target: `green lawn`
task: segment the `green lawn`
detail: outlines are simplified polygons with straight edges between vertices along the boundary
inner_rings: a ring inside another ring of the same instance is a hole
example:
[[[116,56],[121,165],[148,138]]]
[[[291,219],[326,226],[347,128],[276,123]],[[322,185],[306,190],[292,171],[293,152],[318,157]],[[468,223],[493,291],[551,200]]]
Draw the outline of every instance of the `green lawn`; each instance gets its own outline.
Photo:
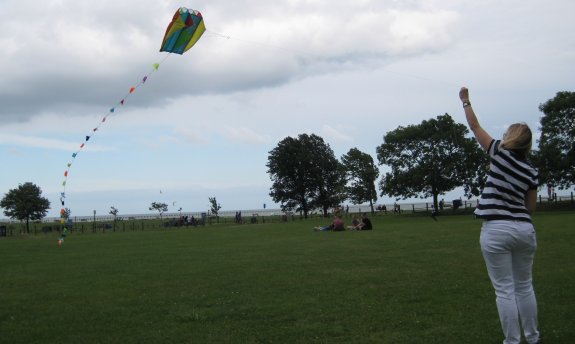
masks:
[[[386,215],[373,218],[375,230],[370,232],[314,232],[311,227],[328,222],[320,219],[250,225],[218,225],[195,228],[69,235],[62,248],[57,247],[55,234],[20,237],[0,238],[0,343],[501,343],[502,339],[493,293],[479,250],[480,222],[467,215],[442,217],[436,222],[427,217]],[[535,265],[535,286],[539,303],[540,327],[546,343],[574,343],[575,337],[575,212],[549,213],[535,215],[539,244]]]

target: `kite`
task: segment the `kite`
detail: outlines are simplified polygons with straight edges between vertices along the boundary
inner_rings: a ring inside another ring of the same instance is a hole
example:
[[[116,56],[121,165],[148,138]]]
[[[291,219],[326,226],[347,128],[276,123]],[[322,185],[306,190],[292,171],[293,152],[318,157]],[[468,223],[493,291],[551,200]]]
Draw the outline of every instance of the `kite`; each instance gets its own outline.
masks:
[[[182,6],[175,13],[171,22],[168,26],[161,45],[160,52],[166,52],[168,53],[162,62],[172,53],[181,55],[187,51],[196,44],[206,30],[202,15],[199,11],[188,9]],[[74,162],[78,155],[86,146],[91,137],[97,132],[102,124],[105,123],[108,116],[115,113],[117,107],[123,106],[127,98],[131,95],[141,86],[145,84],[151,74],[157,71],[161,63],[153,63],[153,68],[148,74],[143,77],[137,85],[130,87],[128,92],[116,105],[112,107],[95,128],[93,128],[89,135],[85,135],[85,140],[79,146],[78,150],[71,155],[71,160],[67,163],[62,184],[63,190],[60,195],[60,200],[62,207],[60,214],[62,224],[65,224],[63,232],[58,242],[59,246],[61,246],[68,230],[68,223],[66,223],[66,218],[69,213],[65,208],[66,188],[67,180]]]
[[[189,10],[185,8],[180,8],[174,15],[172,21],[167,27],[160,51],[164,51],[172,53],[182,54],[190,49],[200,38],[205,31],[206,30],[202,16],[199,11]]]

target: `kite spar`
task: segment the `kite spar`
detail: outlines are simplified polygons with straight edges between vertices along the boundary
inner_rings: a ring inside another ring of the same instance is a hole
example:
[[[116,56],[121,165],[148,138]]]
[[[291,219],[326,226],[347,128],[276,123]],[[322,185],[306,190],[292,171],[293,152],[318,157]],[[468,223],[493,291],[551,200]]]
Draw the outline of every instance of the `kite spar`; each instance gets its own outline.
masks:
[[[199,11],[188,9],[181,6],[175,13],[165,32],[160,51],[169,53],[162,61],[163,63],[170,53],[183,54],[196,44],[206,30],[202,16]],[[71,159],[67,164],[62,185],[63,190],[60,195],[60,200],[62,207],[60,212],[61,222],[65,226],[58,241],[58,245],[62,245],[68,230],[68,222],[66,221],[69,213],[65,208],[66,186],[70,171],[78,155],[86,146],[91,137],[97,132],[102,124],[106,122],[107,117],[114,113],[117,107],[124,105],[126,100],[136,89],[144,84],[152,73],[157,71],[161,63],[154,63],[151,72],[144,76],[136,86],[132,86],[124,97],[113,107],[109,111],[102,119],[99,123],[90,133],[80,145],[77,151],[72,154]]]

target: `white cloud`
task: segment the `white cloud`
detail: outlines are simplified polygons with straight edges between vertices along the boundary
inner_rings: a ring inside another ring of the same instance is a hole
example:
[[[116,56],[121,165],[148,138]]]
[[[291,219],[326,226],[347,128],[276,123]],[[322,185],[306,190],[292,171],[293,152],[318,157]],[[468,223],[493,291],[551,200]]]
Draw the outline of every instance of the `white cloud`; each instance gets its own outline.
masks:
[[[15,147],[26,147],[35,148],[67,151],[71,152],[79,150],[82,143],[75,143],[67,141],[34,136],[16,135],[4,133],[0,137],[0,144]],[[83,149],[93,151],[109,151],[114,149],[110,147],[99,145],[86,144]]]
[[[208,139],[202,134],[202,128],[176,127],[174,131],[178,137],[180,137],[184,140],[189,143],[196,144],[204,144],[208,143]]]
[[[445,48],[453,42],[453,31],[460,19],[458,14],[452,11],[438,11],[434,12],[412,11],[391,11],[391,23],[389,28],[391,41],[388,47],[390,51],[396,54],[407,54],[420,53],[426,50],[434,51]]]
[[[157,151],[161,151],[165,150],[171,146],[175,146],[180,144],[181,140],[177,136],[165,135],[157,135],[152,137],[142,137],[136,138],[135,142],[139,145],[147,149]]]
[[[308,11],[302,10],[255,18],[245,21],[240,17],[224,24],[221,29],[223,35],[231,37],[229,42],[212,40],[205,43],[208,50],[212,49],[221,51],[212,67],[229,66],[229,61],[236,60],[242,54],[244,63],[238,68],[251,67],[261,67],[261,59],[269,63],[276,61],[278,56],[274,48],[284,52],[280,59],[292,64],[286,57],[307,59],[307,64],[315,59],[341,61],[371,58],[375,56],[386,57],[432,51],[444,48],[452,43],[454,28],[460,19],[456,12],[447,10],[429,11],[387,9],[387,8],[363,11],[355,11],[356,6],[352,6],[347,10],[331,11],[321,8]]]
[[[337,142],[352,142],[353,140],[352,136],[344,133],[342,132],[343,128],[339,130],[329,125],[323,125],[322,129],[321,130],[321,136],[327,138],[329,142],[330,141]]]
[[[225,137],[232,141],[249,144],[267,144],[271,142],[270,136],[266,135],[262,135],[257,133],[253,130],[249,128],[245,127],[227,127],[223,133]]]
[[[215,4],[205,5],[204,17],[209,31],[185,56],[175,56],[164,64],[150,88],[154,95],[132,103],[132,107],[142,107],[195,93],[225,93],[277,86],[318,73],[336,73],[342,69],[362,67],[368,60],[375,68],[393,57],[410,55],[443,49],[453,42],[452,32],[459,16],[452,10],[424,10],[418,7],[380,6],[375,1],[351,2],[336,2],[312,1],[296,2],[284,1],[264,6],[245,0],[226,8]],[[0,40],[7,48],[0,62],[13,67],[4,73],[0,85],[0,101],[4,108],[0,113],[0,121],[13,121],[48,111],[74,113],[72,107],[114,103],[120,96],[117,92],[125,90],[148,71],[148,66],[165,56],[157,52],[162,36],[174,10],[169,5],[145,0],[137,3],[104,1],[96,4],[73,1],[45,2],[37,9],[43,15],[36,18],[33,26],[16,14],[26,6],[19,1],[11,0],[0,6]],[[229,35],[231,39],[214,36],[213,31]]]

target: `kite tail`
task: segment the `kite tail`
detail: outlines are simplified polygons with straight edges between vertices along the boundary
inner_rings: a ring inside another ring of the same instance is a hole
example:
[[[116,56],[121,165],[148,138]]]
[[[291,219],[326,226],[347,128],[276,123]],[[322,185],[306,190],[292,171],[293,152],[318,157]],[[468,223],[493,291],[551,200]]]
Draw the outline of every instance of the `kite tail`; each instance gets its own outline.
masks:
[[[96,133],[105,122],[110,115],[114,114],[117,108],[123,106],[128,98],[140,87],[144,85],[150,76],[159,69],[160,65],[170,56],[170,52],[158,63],[154,63],[151,71],[144,76],[135,86],[130,87],[128,93],[107,112],[100,121],[85,138],[76,151],[72,153],[71,158],[68,162],[64,174],[64,178],[62,182],[62,191],[60,195],[61,211],[61,223],[65,224],[67,219],[63,214],[67,212],[65,208],[66,202],[65,203],[66,195],[66,188],[70,172],[78,155],[86,146],[88,142]],[[63,243],[65,236],[63,234],[58,241],[59,245]],[[65,229],[64,233],[67,231],[66,224]]]
[[[68,229],[67,224],[63,229],[61,234],[58,240],[58,246],[60,247],[62,246],[67,235]]]

